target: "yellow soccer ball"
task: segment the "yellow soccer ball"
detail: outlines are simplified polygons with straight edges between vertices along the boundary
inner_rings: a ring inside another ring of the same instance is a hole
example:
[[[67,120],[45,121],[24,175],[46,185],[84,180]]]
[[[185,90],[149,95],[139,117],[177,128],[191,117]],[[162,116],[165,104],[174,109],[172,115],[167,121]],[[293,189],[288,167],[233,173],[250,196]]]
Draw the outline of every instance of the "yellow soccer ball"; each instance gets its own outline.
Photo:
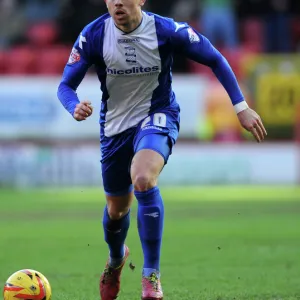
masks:
[[[4,288],[3,295],[5,300],[15,300],[19,299],[28,300],[50,300],[52,295],[51,288],[49,282],[45,276],[39,272],[31,269],[25,269],[16,272],[9,277],[6,282]]]

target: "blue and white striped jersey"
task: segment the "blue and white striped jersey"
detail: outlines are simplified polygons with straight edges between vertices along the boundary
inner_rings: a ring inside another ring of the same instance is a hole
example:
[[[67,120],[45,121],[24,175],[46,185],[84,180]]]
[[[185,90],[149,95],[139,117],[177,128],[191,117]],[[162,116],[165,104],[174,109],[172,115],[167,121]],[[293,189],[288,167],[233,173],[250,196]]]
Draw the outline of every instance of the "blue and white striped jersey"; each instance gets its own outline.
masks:
[[[175,52],[202,64],[210,66],[228,93],[234,106],[243,103],[244,98],[233,73],[225,58],[211,44],[205,37],[197,32],[186,23],[178,23],[171,19],[163,17],[147,12],[143,12],[142,22],[135,30],[126,34],[116,27],[113,20],[109,14],[105,14],[85,27],[75,43],[68,62],[65,68],[62,80],[58,90],[58,97],[66,109],[73,115],[74,109],[79,100],[75,92],[90,66],[94,65],[101,85],[102,95],[102,100],[100,116],[101,134],[110,137],[120,133],[129,128],[133,127],[150,114],[164,110],[179,110],[175,95],[172,89],[172,70],[173,56]]]

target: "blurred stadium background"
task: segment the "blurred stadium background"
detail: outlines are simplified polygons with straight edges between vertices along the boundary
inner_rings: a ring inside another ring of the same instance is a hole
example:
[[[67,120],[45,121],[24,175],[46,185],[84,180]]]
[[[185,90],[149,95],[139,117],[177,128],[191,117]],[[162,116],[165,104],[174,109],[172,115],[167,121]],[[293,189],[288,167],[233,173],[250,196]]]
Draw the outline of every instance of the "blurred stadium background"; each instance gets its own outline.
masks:
[[[300,191],[300,0],[148,0],[145,9],[189,23],[212,41],[228,60],[236,74],[249,104],[261,115],[268,132],[267,141],[258,145],[252,137],[241,129],[227,94],[208,68],[175,56],[174,73],[174,88],[182,110],[180,136],[169,162],[162,173],[160,182],[166,201],[167,213],[163,263],[166,267],[166,291],[174,296],[165,299],[288,299],[300,299],[299,283],[294,280],[299,277]],[[96,283],[90,291],[86,292],[86,281],[94,279],[107,253],[101,234],[101,218],[104,199],[101,184],[98,113],[100,107],[101,91],[92,68],[78,89],[79,98],[91,100],[95,108],[94,115],[85,122],[75,123],[56,97],[56,90],[73,43],[84,26],[107,10],[103,0],[0,0],[0,211],[1,261],[0,280],[4,282],[9,273],[24,267],[40,269],[54,285],[58,299],[96,299]],[[134,258],[141,268],[141,256],[137,234],[134,227],[128,239],[136,254]],[[123,299],[138,299],[138,295],[132,296],[138,287],[127,278],[128,290],[123,292]],[[187,277],[183,281],[174,275],[180,267],[173,261],[174,256]],[[185,243],[186,249],[178,249],[178,237]],[[37,242],[40,246],[40,254],[33,254]],[[195,278],[200,276],[202,283],[195,286]],[[189,258],[184,257],[187,249],[192,249]],[[26,258],[17,254],[27,252]],[[69,280],[66,284],[61,278]]]

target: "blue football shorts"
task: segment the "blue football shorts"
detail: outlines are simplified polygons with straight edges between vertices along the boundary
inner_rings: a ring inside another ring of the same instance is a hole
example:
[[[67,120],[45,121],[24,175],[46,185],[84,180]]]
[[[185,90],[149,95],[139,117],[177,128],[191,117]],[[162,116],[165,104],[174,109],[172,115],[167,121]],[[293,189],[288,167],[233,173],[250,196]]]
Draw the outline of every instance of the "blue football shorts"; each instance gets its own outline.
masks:
[[[132,191],[133,189],[130,173],[131,162],[135,153],[143,149],[150,149],[156,151],[163,157],[166,164],[170,155],[172,152],[172,148],[177,139],[179,130],[179,112],[169,111],[164,111],[150,115],[140,122],[136,127],[130,128],[123,132],[112,137],[102,137],[101,142],[101,151],[102,157],[101,162],[102,176],[105,193],[112,196],[120,196],[125,195]]]

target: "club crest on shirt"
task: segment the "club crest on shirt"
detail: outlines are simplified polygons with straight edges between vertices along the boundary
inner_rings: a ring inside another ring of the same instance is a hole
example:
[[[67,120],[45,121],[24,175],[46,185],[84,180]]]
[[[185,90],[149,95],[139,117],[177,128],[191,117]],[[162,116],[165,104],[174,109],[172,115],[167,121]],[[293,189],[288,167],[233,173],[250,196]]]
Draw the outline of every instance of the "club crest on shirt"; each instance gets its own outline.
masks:
[[[76,48],[73,48],[70,55],[68,62],[68,64],[73,64],[79,61],[80,61],[81,57],[80,54]]]
[[[125,52],[126,62],[130,64],[135,64],[137,63],[136,56],[136,49],[134,47],[130,46],[126,46],[125,48]]]
[[[200,42],[200,38],[199,37],[192,28],[188,27],[190,28],[187,29],[189,37],[191,43],[196,43]]]

